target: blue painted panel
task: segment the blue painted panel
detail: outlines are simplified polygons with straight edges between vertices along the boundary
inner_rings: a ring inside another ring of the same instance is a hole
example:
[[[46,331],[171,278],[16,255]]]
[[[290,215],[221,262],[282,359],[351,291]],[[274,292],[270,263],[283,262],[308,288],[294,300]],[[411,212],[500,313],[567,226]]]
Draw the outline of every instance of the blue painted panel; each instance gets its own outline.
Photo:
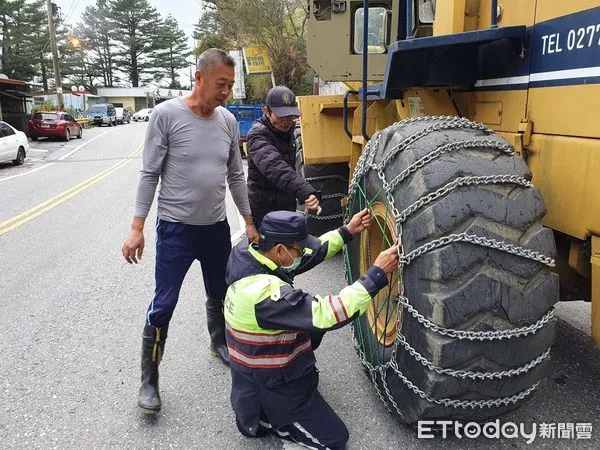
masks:
[[[528,76],[532,78],[525,84],[519,80],[512,80],[514,84],[500,84],[493,86],[477,86],[476,90],[526,89],[532,87],[546,87],[588,84],[598,84],[600,80],[600,6],[580,12],[538,23],[533,27],[528,28],[524,57],[520,64],[507,64],[501,53],[498,53],[495,43],[484,46],[480,49],[480,67],[479,80]]]
[[[262,116],[263,105],[228,105],[227,108],[235,117],[239,127],[240,137],[244,139],[247,135],[254,121]]]
[[[544,87],[600,83],[600,6],[539,23],[532,27],[507,27],[399,41],[390,45],[386,70],[380,93],[384,98],[399,98],[405,89],[417,86],[429,86],[472,85],[477,80],[486,80],[486,83],[479,83],[470,89],[484,90],[527,89],[531,87]]]
[[[596,66],[600,66],[600,6],[588,10],[535,24],[531,49],[532,57],[532,65],[531,72],[545,72]]]

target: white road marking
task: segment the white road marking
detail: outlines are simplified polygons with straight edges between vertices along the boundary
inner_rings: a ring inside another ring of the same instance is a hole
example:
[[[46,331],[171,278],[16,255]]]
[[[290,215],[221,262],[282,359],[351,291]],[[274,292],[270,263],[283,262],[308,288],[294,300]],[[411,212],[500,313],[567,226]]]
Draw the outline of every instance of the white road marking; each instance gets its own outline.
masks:
[[[61,161],[75,153],[83,148],[95,140],[113,130],[108,130],[96,136],[80,145],[71,151],[60,157],[55,160],[57,161]],[[36,172],[51,166],[56,162],[51,162],[34,169],[4,178],[0,178],[0,182],[6,181],[23,176]]]

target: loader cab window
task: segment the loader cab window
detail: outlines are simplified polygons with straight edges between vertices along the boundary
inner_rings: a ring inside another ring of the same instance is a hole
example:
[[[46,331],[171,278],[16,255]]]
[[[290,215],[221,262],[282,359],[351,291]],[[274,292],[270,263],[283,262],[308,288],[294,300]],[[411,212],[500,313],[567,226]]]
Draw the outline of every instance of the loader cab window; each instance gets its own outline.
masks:
[[[435,19],[436,5],[436,0],[416,0],[416,1],[413,7],[413,36],[414,38],[433,36],[433,24]]]
[[[421,24],[427,24],[432,25],[434,21],[435,15],[436,4],[436,0],[418,0],[418,7],[413,10],[418,12],[418,19]],[[415,23],[414,18],[413,19],[413,23]]]
[[[368,47],[367,52],[370,54],[379,54],[386,53],[388,49],[391,24],[390,17],[390,12],[388,8],[381,6],[369,6],[369,13],[368,38]],[[359,7],[353,11],[352,32],[353,36],[352,43],[352,54],[363,54],[363,43],[364,29],[363,25],[364,19],[364,7]]]

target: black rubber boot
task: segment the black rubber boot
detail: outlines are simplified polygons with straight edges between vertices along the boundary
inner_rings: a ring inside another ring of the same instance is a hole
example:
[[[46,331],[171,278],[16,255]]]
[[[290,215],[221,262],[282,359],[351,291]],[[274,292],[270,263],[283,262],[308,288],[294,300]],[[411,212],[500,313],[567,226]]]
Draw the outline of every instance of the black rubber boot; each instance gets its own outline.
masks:
[[[165,342],[167,337],[168,325],[160,327],[156,327],[145,325],[143,333],[141,363],[141,385],[139,390],[138,405],[144,413],[151,414],[157,413],[161,408],[161,401],[159,393],[159,376],[158,367],[163,356]]]
[[[223,309],[223,304],[222,300],[209,299],[206,304],[207,325],[211,341],[210,348],[212,355],[221,359],[224,364],[229,365],[230,363],[228,351],[225,339],[225,323]]]

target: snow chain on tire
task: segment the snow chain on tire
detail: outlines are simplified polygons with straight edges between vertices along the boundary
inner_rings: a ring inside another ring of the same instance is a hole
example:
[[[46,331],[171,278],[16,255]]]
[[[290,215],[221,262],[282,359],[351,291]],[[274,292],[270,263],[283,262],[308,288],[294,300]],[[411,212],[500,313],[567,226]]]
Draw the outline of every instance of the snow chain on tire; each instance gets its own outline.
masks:
[[[539,224],[545,212],[540,192],[530,183],[531,175],[523,160],[515,155],[511,146],[483,125],[459,117],[419,117],[396,123],[376,134],[364,148],[349,186],[349,200],[346,220],[366,206],[375,207],[374,223],[361,237],[350,242],[345,250],[346,271],[349,284],[373,263],[379,251],[392,245],[395,237],[399,244],[399,267],[396,280],[371,303],[370,310],[353,323],[355,347],[381,400],[407,424],[426,419],[485,420],[514,408],[531,395],[543,378],[549,360],[555,325],[553,304],[558,301],[558,277],[547,268],[554,266],[555,245],[552,232]],[[382,248],[372,248],[374,242]]]
[[[321,200],[322,214],[318,216],[305,212],[301,206],[298,211],[306,216],[309,233],[318,236],[326,232],[337,228],[343,224],[344,215],[341,200],[347,195],[349,170],[347,163],[308,165],[304,165],[303,146],[299,122],[297,122],[294,131],[294,135],[296,146],[296,171],[316,189],[321,192]]]

